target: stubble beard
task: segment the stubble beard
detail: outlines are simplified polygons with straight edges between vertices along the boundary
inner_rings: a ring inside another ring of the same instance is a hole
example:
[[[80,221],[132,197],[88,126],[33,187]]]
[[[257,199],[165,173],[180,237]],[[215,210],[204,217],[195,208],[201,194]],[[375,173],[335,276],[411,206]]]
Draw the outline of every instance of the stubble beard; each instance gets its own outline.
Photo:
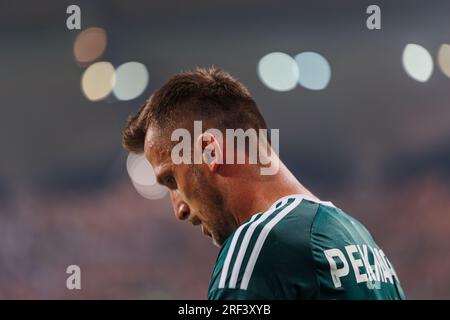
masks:
[[[225,199],[221,192],[204,177],[203,177],[202,173],[194,169],[194,173],[196,184],[198,187],[196,191],[198,198],[203,203],[201,211],[202,215],[208,217],[208,224],[207,228],[211,236],[213,244],[218,247],[221,247],[226,240],[237,227],[235,224],[232,213],[226,208]]]

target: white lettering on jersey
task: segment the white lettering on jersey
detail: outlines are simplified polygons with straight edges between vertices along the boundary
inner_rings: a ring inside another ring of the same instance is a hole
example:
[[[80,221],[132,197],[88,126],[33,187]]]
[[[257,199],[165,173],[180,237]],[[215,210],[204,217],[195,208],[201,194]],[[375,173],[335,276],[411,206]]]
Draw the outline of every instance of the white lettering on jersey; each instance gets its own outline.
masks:
[[[367,245],[357,245],[358,249],[359,252],[363,261],[365,267],[367,271],[368,281],[372,282],[375,278],[375,276],[373,272],[372,267],[369,261],[368,250]]]
[[[341,278],[348,276],[350,272],[350,265],[351,265],[356,283],[366,282],[371,289],[379,289],[381,282],[386,283],[388,282],[392,284],[394,283],[394,277],[398,279],[394,269],[382,250],[363,244],[364,245],[348,245],[344,247],[345,251],[344,252],[337,248],[328,249],[323,251],[324,254],[330,266],[330,274],[335,288],[339,288],[342,287],[342,283]],[[338,269],[338,262],[340,266]]]
[[[363,265],[363,263],[361,259],[355,258],[354,253],[358,252],[356,245],[347,245],[349,246],[345,246],[346,251],[349,258],[354,271],[355,276],[357,283],[363,282],[367,282],[368,278],[366,274],[362,273],[360,273],[360,269]]]
[[[330,271],[333,282],[336,288],[338,288],[342,286],[340,279],[342,277],[348,275],[349,271],[349,266],[347,261],[342,251],[336,248],[337,249],[333,249],[325,250],[324,253],[330,265]],[[337,269],[337,264],[334,258],[339,258],[343,265],[342,268]]]

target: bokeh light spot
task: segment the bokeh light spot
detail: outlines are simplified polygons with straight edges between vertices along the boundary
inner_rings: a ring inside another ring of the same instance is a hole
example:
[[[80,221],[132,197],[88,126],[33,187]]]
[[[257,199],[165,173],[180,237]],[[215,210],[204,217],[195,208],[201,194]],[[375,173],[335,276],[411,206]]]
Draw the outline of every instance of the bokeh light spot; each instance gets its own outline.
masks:
[[[147,160],[144,154],[129,153],[127,160],[127,170],[130,178],[136,190],[139,194],[145,198],[153,200],[163,198],[167,192],[167,188],[157,183],[155,175],[153,169]]]
[[[104,53],[107,43],[107,39],[106,32],[104,29],[97,27],[91,27],[80,32],[77,36],[74,42],[73,52],[75,58],[78,63],[82,64],[86,64],[93,61],[97,59]]]
[[[293,89],[297,84],[299,75],[298,68],[294,59],[290,56],[281,52],[274,52],[266,55],[258,62],[258,75],[261,81],[269,88],[276,91],[288,91]]]
[[[420,82],[424,82],[428,81],[431,76],[433,69],[433,61],[431,56],[429,52],[423,47],[419,45],[415,44],[408,44],[405,48],[403,52],[402,58],[403,66],[406,72],[409,76],[415,80]]]
[[[82,90],[84,94],[89,100],[93,101],[97,101],[102,99],[108,96],[111,92],[113,88],[115,79],[115,72],[114,68],[111,63],[103,61],[101,62],[97,62],[89,66],[84,72],[82,76],[81,84]]]
[[[440,48],[438,52],[438,54],[437,61],[438,59],[438,64],[441,70],[446,76],[450,78],[450,45],[448,44],[443,44]]]
[[[331,77],[331,69],[329,64],[327,60],[321,55],[317,53],[313,52],[302,52],[295,57],[295,60],[298,66],[299,72],[299,84],[304,87],[311,90],[321,90],[327,87]]]
[[[148,84],[149,76],[147,69],[144,64],[137,62],[127,62],[118,67],[116,71],[116,77],[114,86],[113,91],[115,97],[120,100],[130,100],[135,98],[142,94],[146,88]]]

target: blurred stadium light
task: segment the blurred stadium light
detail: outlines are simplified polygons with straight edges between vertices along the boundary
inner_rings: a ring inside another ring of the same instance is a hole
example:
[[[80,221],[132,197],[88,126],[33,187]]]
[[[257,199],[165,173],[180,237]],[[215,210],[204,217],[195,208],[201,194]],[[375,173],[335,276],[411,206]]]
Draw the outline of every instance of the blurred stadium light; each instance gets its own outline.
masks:
[[[428,81],[432,74],[433,70],[433,60],[429,52],[423,47],[417,44],[408,44],[404,49],[402,59],[403,65],[405,69],[409,76],[416,80],[420,82],[424,82]]]
[[[450,45],[448,44],[442,44],[438,52],[437,61],[438,59],[438,64],[442,72],[445,75],[450,78]]]
[[[100,57],[104,52],[107,45],[107,38],[106,31],[102,28],[96,27],[92,27],[81,31],[77,36],[74,42],[73,50],[76,61],[82,65],[92,62]]]
[[[143,93],[146,88],[148,84],[149,77],[148,72],[146,68],[142,63],[136,62],[126,62],[118,67],[116,71],[115,84],[114,83],[113,93],[117,99],[125,101],[134,99],[138,97]]]
[[[294,59],[290,56],[281,52],[273,52],[262,57],[258,64],[258,74],[262,82],[269,88],[276,91],[288,91],[293,89],[297,84],[299,77],[298,68]]]
[[[152,200],[159,199],[163,197],[167,194],[167,189],[164,187],[157,183],[155,175],[153,169],[149,163],[146,159],[144,154],[139,154],[129,153],[126,164],[128,173],[131,180],[138,193],[145,198]]]
[[[295,60],[298,66],[299,70],[299,78],[298,80],[300,85],[307,89],[314,90],[321,90],[325,89],[329,82],[331,77],[331,68],[329,63],[323,56],[318,53],[312,52],[302,52],[295,56]]]
[[[87,99],[92,101],[96,101],[101,100],[107,97],[112,91],[114,86],[115,80],[115,72],[114,68],[110,62],[102,61],[101,62],[97,62],[89,66],[84,72],[82,76],[81,83],[81,87],[83,92]]]

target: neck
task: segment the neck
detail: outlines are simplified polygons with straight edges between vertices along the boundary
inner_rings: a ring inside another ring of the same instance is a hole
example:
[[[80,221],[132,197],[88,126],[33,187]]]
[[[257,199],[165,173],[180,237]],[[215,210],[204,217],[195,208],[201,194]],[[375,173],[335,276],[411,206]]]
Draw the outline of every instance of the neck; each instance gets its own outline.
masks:
[[[236,187],[241,191],[237,192],[235,190],[234,194],[238,194],[239,199],[234,202],[240,204],[234,209],[237,226],[248,220],[253,215],[267,210],[274,203],[282,197],[294,194],[298,194],[308,196],[317,199],[311,192],[302,185],[280,160],[280,166],[278,171],[275,175],[269,176],[262,176],[258,173],[253,173],[251,177],[247,177],[241,180]]]

